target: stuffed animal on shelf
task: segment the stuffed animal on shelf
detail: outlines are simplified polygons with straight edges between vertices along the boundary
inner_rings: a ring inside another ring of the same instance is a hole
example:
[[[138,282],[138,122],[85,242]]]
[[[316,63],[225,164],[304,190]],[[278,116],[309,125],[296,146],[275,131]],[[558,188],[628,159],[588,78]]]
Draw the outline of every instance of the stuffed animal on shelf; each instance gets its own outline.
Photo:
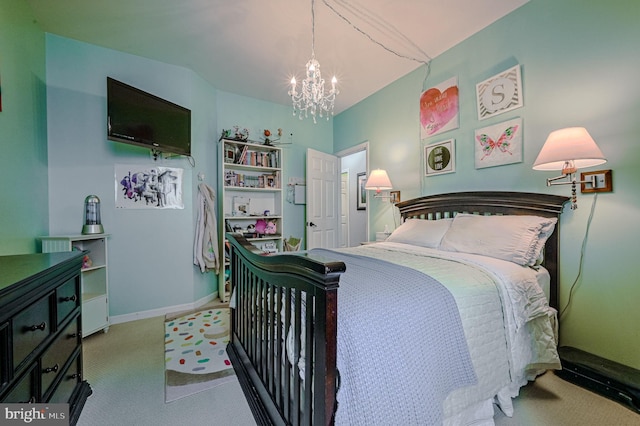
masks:
[[[258,219],[255,224],[255,232],[258,234],[263,234],[267,233],[265,231],[267,226],[267,222],[263,219]]]
[[[265,234],[267,234],[271,235],[276,234],[276,223],[273,221],[268,221],[266,224],[265,230]]]

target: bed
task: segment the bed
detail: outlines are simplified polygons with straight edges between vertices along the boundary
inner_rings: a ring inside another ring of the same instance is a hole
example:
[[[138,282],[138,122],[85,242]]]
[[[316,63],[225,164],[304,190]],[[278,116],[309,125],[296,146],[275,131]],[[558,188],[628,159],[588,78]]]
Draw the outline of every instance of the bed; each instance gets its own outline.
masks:
[[[402,221],[387,241],[339,250],[314,250],[289,254],[265,255],[237,234],[228,234],[232,289],[232,334],[227,350],[257,424],[475,424],[493,424],[494,403],[509,417],[514,412],[510,401],[527,382],[548,369],[558,369],[556,313],[558,298],[559,216],[568,197],[532,193],[484,191],[443,194],[422,197],[397,204]]]

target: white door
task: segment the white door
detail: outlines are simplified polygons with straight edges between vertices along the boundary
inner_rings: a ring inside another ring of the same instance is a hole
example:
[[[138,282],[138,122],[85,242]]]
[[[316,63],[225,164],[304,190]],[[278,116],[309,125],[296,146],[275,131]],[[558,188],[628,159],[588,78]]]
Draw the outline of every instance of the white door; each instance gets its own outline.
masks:
[[[309,148],[307,152],[306,189],[306,242],[307,249],[318,248],[337,248],[339,243],[339,211],[338,207],[339,201],[338,185],[339,179],[339,157],[317,151]]]
[[[340,247],[350,247],[349,236],[349,170],[344,170],[341,174],[341,182],[340,180],[341,188],[341,204],[340,227]]]

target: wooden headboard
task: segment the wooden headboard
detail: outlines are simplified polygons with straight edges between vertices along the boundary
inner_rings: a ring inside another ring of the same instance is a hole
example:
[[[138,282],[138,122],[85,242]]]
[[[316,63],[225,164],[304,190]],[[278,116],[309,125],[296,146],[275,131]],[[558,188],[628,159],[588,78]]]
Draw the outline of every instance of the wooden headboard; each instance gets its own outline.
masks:
[[[544,194],[519,192],[481,191],[474,192],[461,192],[426,196],[395,204],[399,209],[403,221],[409,218],[418,218],[430,220],[453,217],[458,213],[468,213],[486,215],[530,215],[559,218],[565,203],[569,201],[569,197]],[[546,242],[543,266],[548,270],[551,277],[549,305],[558,309],[559,265],[559,220],[554,231]]]

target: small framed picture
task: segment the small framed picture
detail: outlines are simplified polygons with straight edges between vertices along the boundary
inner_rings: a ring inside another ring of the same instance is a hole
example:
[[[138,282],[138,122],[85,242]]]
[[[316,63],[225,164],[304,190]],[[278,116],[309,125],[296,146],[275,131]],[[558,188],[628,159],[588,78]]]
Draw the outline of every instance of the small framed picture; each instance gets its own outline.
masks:
[[[357,174],[357,202],[356,206],[357,210],[365,210],[367,206],[367,196],[365,187],[366,179],[366,173],[362,172]]]
[[[455,139],[451,139],[445,141],[427,145],[424,148],[424,170],[425,176],[431,176],[455,172]]]
[[[390,191],[390,201],[391,203],[396,204],[400,202],[401,200],[401,192],[399,191]]]
[[[234,163],[235,161],[235,152],[236,154],[235,148],[228,145],[225,145],[225,157],[224,159],[225,163]]]
[[[250,216],[250,198],[235,196],[237,197],[233,197],[233,207],[232,216]]]

